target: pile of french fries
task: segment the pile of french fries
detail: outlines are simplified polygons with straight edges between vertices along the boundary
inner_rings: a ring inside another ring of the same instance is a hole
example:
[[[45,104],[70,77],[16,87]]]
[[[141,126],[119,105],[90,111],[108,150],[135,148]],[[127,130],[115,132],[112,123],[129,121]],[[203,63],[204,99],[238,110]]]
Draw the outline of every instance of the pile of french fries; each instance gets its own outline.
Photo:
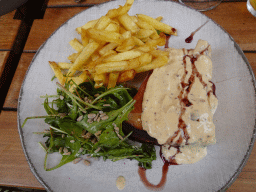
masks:
[[[166,42],[166,35],[177,35],[176,30],[170,26],[162,22],[161,23],[162,17],[153,18],[143,14],[138,14],[134,16],[127,15],[134,1],[134,0],[127,0],[124,6],[119,6],[119,8],[109,10],[107,14],[96,20],[90,21],[75,30],[81,35],[81,40],[75,39],[71,40],[69,43],[76,52],[68,56],[70,63],[62,62],[49,62],[51,67],[59,81],[62,85],[69,80],[73,80],[77,85],[90,79],[95,81],[95,87],[97,88],[103,85],[107,86],[109,88],[115,87],[117,83],[128,81],[133,79],[136,73],[139,73],[151,70],[162,66],[168,63],[168,52],[156,49],[159,46],[164,46]]]

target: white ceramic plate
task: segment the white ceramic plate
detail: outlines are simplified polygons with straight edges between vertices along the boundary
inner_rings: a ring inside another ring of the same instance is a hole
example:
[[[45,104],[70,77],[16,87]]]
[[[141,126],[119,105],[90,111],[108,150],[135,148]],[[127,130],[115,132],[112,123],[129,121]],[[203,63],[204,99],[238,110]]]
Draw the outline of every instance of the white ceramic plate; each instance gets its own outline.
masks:
[[[208,148],[208,155],[200,162],[190,165],[171,166],[169,169],[168,178],[164,191],[182,192],[215,191],[223,191],[233,183],[245,164],[251,151],[255,138],[255,79],[248,61],[239,47],[228,34],[217,24],[211,20],[195,35],[192,43],[188,44],[183,40],[194,30],[210,19],[201,13],[174,2],[168,1],[140,1],[136,0],[129,13],[133,15],[141,13],[154,17],[163,16],[164,22],[178,29],[178,36],[170,38],[169,46],[176,48],[194,48],[199,38],[207,41],[212,45],[213,81],[217,85],[216,93],[219,100],[218,108],[215,114],[216,136],[217,144]],[[121,175],[126,178],[126,186],[123,191],[148,191],[139,179],[137,162],[128,160],[119,161],[114,163],[110,161],[103,162],[102,160],[93,162],[91,166],[87,167],[81,163],[75,165],[70,163],[54,171],[47,172],[43,170],[44,152],[36,142],[45,141],[40,135],[31,134],[49,127],[41,120],[30,120],[22,130],[20,126],[26,117],[46,114],[41,104],[43,100],[38,96],[56,93],[56,82],[51,81],[53,73],[49,66],[47,61],[67,61],[67,56],[73,52],[68,42],[75,37],[79,38],[74,29],[81,26],[89,20],[96,19],[106,14],[109,9],[123,5],[126,1],[120,0],[95,6],[80,13],[61,26],[40,48],[34,58],[27,73],[20,92],[18,111],[18,123],[21,141],[32,172],[42,185],[49,191],[59,192],[98,191],[118,191],[115,185],[116,178]],[[153,169],[146,172],[149,181],[156,184],[160,181],[163,162],[159,157],[153,163]],[[51,166],[57,164],[61,156],[56,155],[51,158]]]

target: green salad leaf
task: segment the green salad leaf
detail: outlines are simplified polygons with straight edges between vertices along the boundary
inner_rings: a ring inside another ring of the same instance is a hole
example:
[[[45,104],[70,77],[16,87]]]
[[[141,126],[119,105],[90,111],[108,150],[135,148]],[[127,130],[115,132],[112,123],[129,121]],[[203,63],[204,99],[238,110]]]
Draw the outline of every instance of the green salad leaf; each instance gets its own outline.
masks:
[[[125,136],[122,130],[122,122],[128,119],[128,114],[133,110],[135,101],[131,98],[136,94],[137,90],[133,88],[126,88],[122,85],[119,85],[114,88],[108,89],[103,86],[99,88],[94,88],[94,82],[86,82],[76,86],[75,92],[70,92],[69,88],[72,82],[68,82],[63,86],[57,83],[57,95],[51,95],[42,96],[46,99],[43,104],[48,116],[43,116],[29,117],[23,122],[22,128],[28,119],[44,118],[45,123],[49,125],[49,130],[41,133],[47,138],[45,144],[45,148],[41,142],[40,144],[46,152],[44,168],[47,172],[58,168],[72,161],[82,155],[88,154],[93,157],[101,157],[105,160],[109,159],[115,162],[122,159],[133,159],[138,161],[139,165],[147,169],[151,169],[152,165],[152,161],[156,159],[156,154],[154,146],[149,144],[141,144],[141,146],[136,146],[129,144],[128,139],[129,135]],[[58,165],[51,168],[47,168],[47,163],[48,155],[56,152],[60,153],[62,158]],[[49,98],[54,98],[50,103]]]

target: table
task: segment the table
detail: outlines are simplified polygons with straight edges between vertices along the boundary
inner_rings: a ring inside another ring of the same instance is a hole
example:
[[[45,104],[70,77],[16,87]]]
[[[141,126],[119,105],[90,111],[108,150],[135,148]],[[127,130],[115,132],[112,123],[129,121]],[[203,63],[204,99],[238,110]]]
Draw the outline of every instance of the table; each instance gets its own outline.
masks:
[[[39,183],[30,170],[22,149],[17,128],[17,104],[19,91],[27,69],[33,57],[38,49],[51,34],[63,23],[76,14],[94,5],[106,2],[111,0],[88,0],[77,3],[72,0],[39,0],[38,3],[39,11],[32,11],[26,8],[26,4],[17,11],[13,11],[0,17],[0,77],[8,73],[8,76],[1,82],[1,93],[5,98],[1,97],[1,101],[3,106],[0,116],[0,187],[5,186],[18,187],[44,190],[43,186]],[[208,16],[225,29],[234,39],[239,45],[244,52],[256,75],[256,18],[251,15],[247,10],[245,0],[233,0],[235,1],[225,0],[217,8],[203,13]],[[241,191],[255,191],[256,185],[256,147],[254,147],[249,159],[239,176],[228,190],[229,192],[234,191],[240,192]],[[11,69],[7,64],[12,62]],[[33,3],[31,0],[27,3]]]

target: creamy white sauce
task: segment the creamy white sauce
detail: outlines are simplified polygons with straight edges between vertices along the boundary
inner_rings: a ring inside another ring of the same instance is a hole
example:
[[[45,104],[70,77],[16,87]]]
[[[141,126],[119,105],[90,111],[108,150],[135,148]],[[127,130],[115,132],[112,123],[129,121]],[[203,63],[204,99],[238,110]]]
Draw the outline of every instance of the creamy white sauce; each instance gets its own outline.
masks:
[[[206,145],[215,144],[215,127],[213,123],[213,115],[215,112],[218,104],[218,100],[213,94],[211,81],[212,77],[211,49],[207,41],[199,40],[195,49],[191,50],[168,48],[169,54],[169,64],[154,70],[148,81],[142,105],[143,112],[141,117],[143,129],[147,131],[149,135],[157,139],[158,143],[167,146],[171,145],[180,146],[181,153],[175,155],[175,159],[178,164],[184,164],[193,163],[203,158],[207,154]],[[170,148],[170,152],[168,152],[168,147],[164,147],[163,153],[166,159],[172,158],[176,148]],[[190,88],[190,92],[185,92],[191,82],[191,76],[195,76]],[[191,104],[186,105],[180,100],[186,98]],[[185,125],[185,129],[181,129],[180,123],[181,119]],[[187,85],[182,87],[181,81]],[[196,70],[200,76],[194,74]],[[195,150],[199,152],[194,154]],[[195,62],[191,59],[194,58]]]
[[[177,148],[173,147],[168,148],[170,147],[167,145],[166,145],[162,147],[162,152],[165,158],[169,158],[175,156],[175,160],[177,164],[191,164],[195,163],[203,158],[207,155],[207,147],[206,147],[199,145],[190,145],[180,146],[179,151],[180,149],[180,153],[176,153],[178,152]]]

